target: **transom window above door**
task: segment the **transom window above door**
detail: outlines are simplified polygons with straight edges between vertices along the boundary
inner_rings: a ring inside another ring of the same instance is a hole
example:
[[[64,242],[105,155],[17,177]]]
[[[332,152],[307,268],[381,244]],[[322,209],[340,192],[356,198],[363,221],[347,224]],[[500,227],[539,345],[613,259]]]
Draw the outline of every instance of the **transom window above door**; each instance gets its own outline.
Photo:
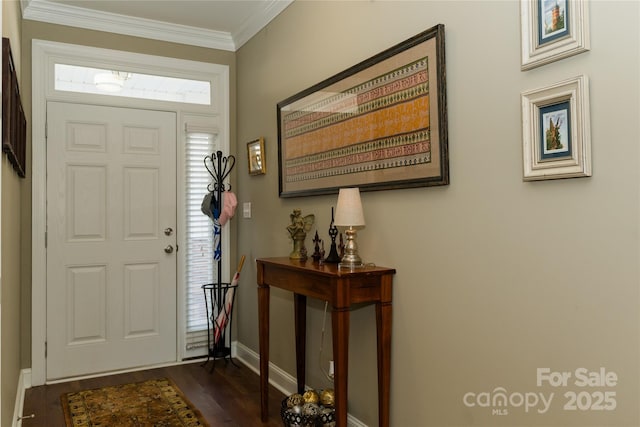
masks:
[[[137,73],[120,70],[113,70],[63,64],[55,64],[54,90],[59,91],[94,94],[174,102],[192,104],[211,105],[211,83],[207,81],[202,81]]]

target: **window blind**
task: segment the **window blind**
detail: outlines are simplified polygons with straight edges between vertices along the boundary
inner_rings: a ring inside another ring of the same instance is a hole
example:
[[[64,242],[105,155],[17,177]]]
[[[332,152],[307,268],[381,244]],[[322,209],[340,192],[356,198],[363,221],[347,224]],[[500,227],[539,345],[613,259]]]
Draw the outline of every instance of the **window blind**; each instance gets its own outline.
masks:
[[[186,228],[185,232],[186,242],[185,264],[186,314],[186,350],[192,350],[202,348],[202,354],[206,354],[207,338],[207,321],[204,295],[201,285],[212,283],[217,275],[217,262],[214,262],[213,233],[213,222],[201,210],[202,200],[208,191],[207,186],[212,183],[212,179],[205,167],[203,161],[205,157],[216,151],[217,141],[216,135],[210,133],[194,132],[188,132],[186,140],[185,168],[186,186],[185,196],[186,216]]]

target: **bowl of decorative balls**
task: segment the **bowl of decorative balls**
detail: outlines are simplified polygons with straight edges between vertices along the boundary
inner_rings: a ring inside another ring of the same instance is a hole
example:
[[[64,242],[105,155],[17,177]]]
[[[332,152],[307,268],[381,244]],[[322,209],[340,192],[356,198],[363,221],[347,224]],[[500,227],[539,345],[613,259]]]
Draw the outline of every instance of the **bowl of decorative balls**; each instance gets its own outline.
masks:
[[[309,390],[302,394],[295,393],[289,396],[282,401],[281,412],[281,416],[285,427],[336,427],[335,414],[335,397],[333,389],[326,389],[321,391]]]

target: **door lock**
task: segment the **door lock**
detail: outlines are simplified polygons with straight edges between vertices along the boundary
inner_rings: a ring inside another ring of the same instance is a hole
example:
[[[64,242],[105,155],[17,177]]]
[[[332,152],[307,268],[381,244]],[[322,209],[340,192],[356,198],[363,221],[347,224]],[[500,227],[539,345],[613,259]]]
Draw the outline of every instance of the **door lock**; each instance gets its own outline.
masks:
[[[165,235],[168,236],[172,235],[173,231],[174,230],[170,227],[169,227],[165,229],[164,232]]]

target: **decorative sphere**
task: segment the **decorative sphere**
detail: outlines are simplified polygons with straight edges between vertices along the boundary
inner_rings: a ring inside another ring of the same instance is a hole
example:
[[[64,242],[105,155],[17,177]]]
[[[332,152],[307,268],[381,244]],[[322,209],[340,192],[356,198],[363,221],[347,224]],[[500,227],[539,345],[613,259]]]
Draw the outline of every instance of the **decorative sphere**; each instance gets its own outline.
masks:
[[[318,393],[314,390],[308,390],[303,394],[303,398],[305,403],[313,403],[318,404],[320,399]]]
[[[291,412],[293,412],[295,414],[302,414],[303,410],[303,406],[299,405],[296,405],[291,408]]]
[[[322,405],[331,407],[335,405],[335,393],[333,389],[326,389],[321,391],[320,396],[320,401]]]
[[[335,409],[333,408],[325,407],[323,408],[322,408],[319,420],[322,425],[322,427],[336,427],[335,414]]]
[[[296,393],[291,395],[290,395],[287,400],[287,406],[288,408],[292,408],[295,406],[301,406],[305,401],[305,400],[301,394]]]
[[[320,408],[318,404],[309,402],[303,405],[302,409],[303,415],[307,416],[314,417],[318,416],[320,413]]]

